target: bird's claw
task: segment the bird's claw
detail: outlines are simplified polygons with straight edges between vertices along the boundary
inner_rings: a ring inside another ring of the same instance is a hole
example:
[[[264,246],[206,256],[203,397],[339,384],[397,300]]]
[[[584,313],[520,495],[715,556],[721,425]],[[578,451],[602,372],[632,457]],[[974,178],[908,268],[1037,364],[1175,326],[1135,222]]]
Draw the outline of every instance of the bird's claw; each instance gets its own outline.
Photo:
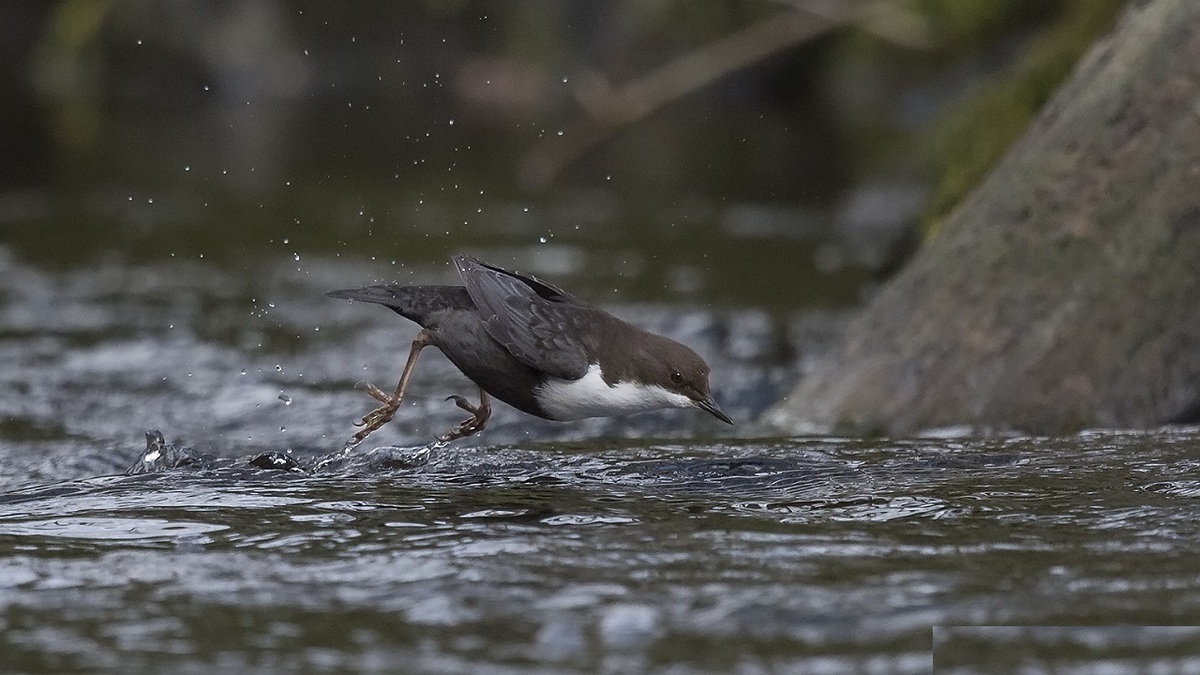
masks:
[[[368,395],[377,400],[386,404],[391,405],[393,396],[386,393],[372,383],[364,382],[356,382],[356,387],[364,390]]]
[[[353,424],[360,428],[353,437],[355,443],[360,442],[373,432],[392,420],[400,405],[401,399],[394,394],[388,395],[373,384],[360,382],[356,385],[372,397],[384,404],[369,413]],[[438,441],[447,442],[473,435],[484,429],[491,411],[485,400],[481,400],[480,405],[474,405],[461,395],[450,395],[445,400],[454,402],[457,407],[471,414],[470,418],[466,419],[449,432],[437,437]]]
[[[454,401],[457,407],[475,415],[479,415],[480,408],[470,403],[464,396],[454,394],[446,397],[445,401]]]
[[[368,395],[385,404],[370,412],[359,420],[352,423],[358,427],[363,427],[354,434],[354,443],[360,442],[373,432],[392,420],[400,405],[400,399],[392,395],[390,396],[371,383],[360,383],[356,386],[364,389]]]
[[[438,441],[447,442],[473,435],[483,430],[490,415],[490,407],[482,403],[477,406],[470,403],[465,397],[458,395],[450,395],[445,400],[454,402],[456,406],[472,414],[472,416],[447,433],[437,437]]]
[[[355,426],[372,426],[375,428],[390,421],[393,417],[398,408],[398,405],[394,406],[389,404],[389,405],[378,408],[372,411],[359,420],[354,422]]]
[[[483,430],[486,425],[486,418],[472,417],[462,422],[451,431],[437,437],[437,441],[448,442],[473,435]]]

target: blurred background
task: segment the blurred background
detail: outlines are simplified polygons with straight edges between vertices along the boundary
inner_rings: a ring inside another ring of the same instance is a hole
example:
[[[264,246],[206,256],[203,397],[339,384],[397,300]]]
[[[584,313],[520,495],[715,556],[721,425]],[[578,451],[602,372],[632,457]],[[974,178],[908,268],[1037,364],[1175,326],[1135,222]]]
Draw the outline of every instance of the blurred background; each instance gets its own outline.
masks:
[[[0,451],[25,463],[19,483],[121,470],[141,449],[146,428],[219,454],[336,447],[372,402],[353,387],[359,379],[391,387],[413,328],[387,311],[322,298],[322,291],[377,282],[455,283],[448,256],[459,251],[545,278],[634,322],[689,344],[711,363],[719,401],[740,424],[732,429],[696,415],[663,413],[566,425],[543,423],[505,408],[493,419],[486,442],[754,433],[750,421],[786,393],[833,342],[848,313],[892,273],[999,156],[1120,9],[1118,0],[756,0],[289,2],[270,0],[64,0],[0,3],[0,383]],[[379,441],[423,443],[458,420],[443,396],[463,388],[462,377],[436,353],[423,358],[408,406]]]
[[[233,262],[233,271],[287,257],[337,254],[389,262],[438,261],[463,247],[529,267],[622,299],[690,301],[780,309],[853,306],[874,281],[885,276],[1000,154],[1095,36],[1105,33],[1121,4],[1115,0],[790,0],[523,1],[425,0],[397,3],[339,3],[263,0],[64,0],[4,3],[0,11],[0,241],[9,255],[40,264],[72,264],[106,254],[144,260],[181,257]],[[360,281],[388,273],[377,264]]]

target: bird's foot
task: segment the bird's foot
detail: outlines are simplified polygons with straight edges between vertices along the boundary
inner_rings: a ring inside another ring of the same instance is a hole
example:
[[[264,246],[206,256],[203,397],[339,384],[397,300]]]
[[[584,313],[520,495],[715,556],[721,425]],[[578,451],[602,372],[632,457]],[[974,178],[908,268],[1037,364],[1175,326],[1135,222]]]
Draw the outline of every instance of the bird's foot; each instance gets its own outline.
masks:
[[[373,384],[367,383],[364,386],[366,393],[384,404],[366,415],[354,424],[362,428],[353,437],[355,444],[359,443],[376,430],[392,420],[400,405],[401,401],[400,397],[393,395],[389,396]]]
[[[479,406],[472,405],[464,397],[457,395],[450,395],[446,400],[453,400],[457,406],[473,415],[462,422],[455,428],[443,435],[437,437],[439,441],[448,442],[475,434],[484,429],[489,418],[491,411],[486,399],[482,400]]]
[[[359,386],[365,390],[368,395],[386,404],[391,404],[394,395],[389,395],[380,389],[375,385],[371,383],[364,383],[360,382]]]

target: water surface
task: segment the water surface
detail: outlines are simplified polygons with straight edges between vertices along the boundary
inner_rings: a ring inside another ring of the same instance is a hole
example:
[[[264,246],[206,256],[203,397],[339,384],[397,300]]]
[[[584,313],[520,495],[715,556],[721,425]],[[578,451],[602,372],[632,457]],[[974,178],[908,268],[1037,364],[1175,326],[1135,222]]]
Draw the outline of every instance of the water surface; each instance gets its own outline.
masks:
[[[343,453],[354,420],[373,406],[355,382],[392,386],[415,328],[383,308],[323,299],[322,290],[378,280],[452,281],[449,266],[324,254],[178,256],[112,251],[58,264],[7,252],[0,286],[0,668],[30,672],[121,669],[144,672],[325,670],[446,672],[817,672],[926,673],[938,662],[951,672],[1089,668],[1106,663],[1107,672],[1190,672],[1197,663],[1194,634],[1100,627],[1194,625],[1200,610],[1200,430],[1185,427],[1147,432],[1096,431],[1065,438],[770,438],[753,424],[754,417],[788,388],[835,338],[844,314],[810,308],[787,312],[749,305],[706,302],[686,293],[644,298],[587,271],[611,253],[551,244],[531,251],[476,248],[486,258],[537,272],[639,324],[692,344],[712,365],[720,402],[740,424],[730,428],[694,410],[559,425],[499,407],[486,432],[447,447],[429,443],[463,416],[444,396],[471,388],[442,357],[427,349],[397,419],[359,446]],[[154,427],[198,461],[128,476]],[[264,468],[263,454],[291,461],[296,470]],[[988,626],[1033,627],[1021,632],[983,630]],[[1047,632],[1036,626],[1094,627]]]
[[[481,670],[634,672],[674,664],[686,672],[930,672],[933,626],[1172,624],[1200,616],[1199,461],[1196,430],[1143,434],[1100,433],[1057,439],[867,441],[835,438],[706,442],[602,441],[461,447],[360,449],[309,474],[255,469],[242,459],[142,475],[101,477],[9,491],[0,498],[0,591],[7,665],[24,670],[217,667],[381,670],[395,666],[435,672],[477,672]],[[1135,655],[1139,667],[1172,668],[1192,653],[1175,649]]]

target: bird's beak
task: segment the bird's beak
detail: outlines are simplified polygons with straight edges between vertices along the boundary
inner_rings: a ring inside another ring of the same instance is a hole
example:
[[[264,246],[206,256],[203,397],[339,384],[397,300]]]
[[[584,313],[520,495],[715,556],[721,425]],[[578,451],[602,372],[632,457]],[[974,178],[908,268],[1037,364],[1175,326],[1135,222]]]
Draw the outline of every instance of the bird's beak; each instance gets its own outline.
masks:
[[[720,408],[710,395],[708,398],[697,401],[695,406],[711,414],[718,419],[728,424],[733,424],[733,420],[724,412]]]

